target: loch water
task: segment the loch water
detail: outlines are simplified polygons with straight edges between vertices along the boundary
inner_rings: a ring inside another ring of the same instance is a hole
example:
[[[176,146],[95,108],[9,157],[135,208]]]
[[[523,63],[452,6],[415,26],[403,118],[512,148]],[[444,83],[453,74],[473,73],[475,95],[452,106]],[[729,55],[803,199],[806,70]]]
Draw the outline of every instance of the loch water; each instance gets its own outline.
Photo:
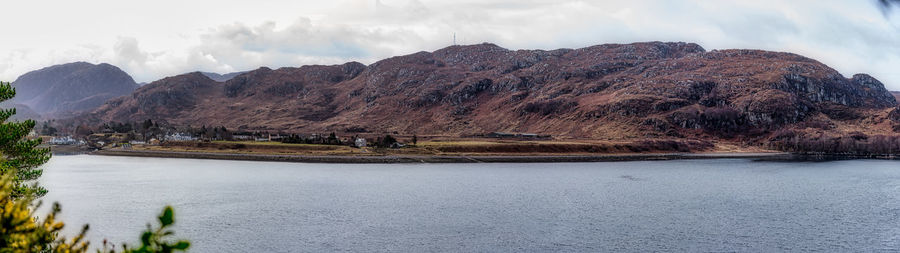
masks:
[[[59,201],[68,234],[75,234],[83,223],[90,223],[89,237],[96,246],[102,241],[137,243],[140,231],[168,204],[176,208],[176,237],[190,239],[193,252],[592,252],[712,251],[763,252],[779,251],[900,252],[900,161],[860,160],[820,162],[785,162],[730,159],[580,163],[416,164],[315,164],[74,155],[53,157],[45,168],[40,183],[50,191],[43,199],[44,203]]]

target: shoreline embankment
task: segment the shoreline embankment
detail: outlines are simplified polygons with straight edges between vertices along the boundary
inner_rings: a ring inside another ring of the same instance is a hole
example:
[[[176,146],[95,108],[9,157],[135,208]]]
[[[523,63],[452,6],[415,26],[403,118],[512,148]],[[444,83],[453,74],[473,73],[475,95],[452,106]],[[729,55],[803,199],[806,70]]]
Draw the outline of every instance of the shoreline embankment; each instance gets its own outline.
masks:
[[[129,150],[101,150],[88,153],[92,155],[146,157],[200,159],[253,161],[267,161],[313,163],[548,163],[581,162],[641,161],[670,160],[703,159],[753,159],[776,160],[797,160],[797,155],[785,153],[648,153],[585,155],[378,155],[356,156],[326,155],[297,155],[263,154],[225,153],[199,152],[162,151]]]

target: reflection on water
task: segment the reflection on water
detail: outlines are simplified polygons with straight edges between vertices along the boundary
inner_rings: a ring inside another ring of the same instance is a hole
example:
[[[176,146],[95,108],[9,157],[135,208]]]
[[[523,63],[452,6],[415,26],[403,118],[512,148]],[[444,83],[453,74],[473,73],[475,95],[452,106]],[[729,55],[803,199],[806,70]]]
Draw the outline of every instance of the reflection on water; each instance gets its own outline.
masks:
[[[744,160],[699,160],[552,164],[434,164],[406,165],[314,164],[90,156],[55,156],[47,165],[41,182],[51,191],[43,200],[62,202],[64,220],[73,234],[83,222],[91,225],[90,237],[97,245],[104,237],[116,242],[138,239],[138,233],[166,203],[175,206],[179,236],[191,239],[193,252],[399,251],[404,252],[457,251],[529,252],[544,251],[756,251],[900,251],[900,161],[852,161],[779,163]]]

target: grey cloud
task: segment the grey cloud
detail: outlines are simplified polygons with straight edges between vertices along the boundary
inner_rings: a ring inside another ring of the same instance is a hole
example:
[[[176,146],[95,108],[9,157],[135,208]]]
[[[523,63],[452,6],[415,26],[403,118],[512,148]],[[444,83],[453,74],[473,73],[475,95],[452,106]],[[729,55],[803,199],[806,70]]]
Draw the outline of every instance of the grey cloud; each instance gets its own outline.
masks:
[[[223,63],[228,63],[235,68],[252,68],[258,66],[295,66],[303,64],[326,63],[340,63],[353,60],[368,61],[389,56],[395,52],[394,48],[420,44],[421,38],[413,31],[374,29],[344,25],[325,25],[313,24],[309,19],[301,18],[296,22],[279,29],[275,22],[269,22],[256,26],[241,24],[224,25],[211,30],[202,36],[200,44],[190,49],[210,56]]]
[[[163,48],[153,51],[143,48],[149,39],[122,37],[93,61],[109,61],[122,67],[141,81],[151,81],[161,77],[197,70],[223,72],[247,70],[262,66],[277,67],[311,64],[337,64],[349,61],[359,61],[367,64],[383,58],[425,50],[434,50],[450,45],[454,32],[461,44],[492,42],[511,49],[537,49],[573,48],[605,43],[623,43],[654,40],[696,42],[708,49],[746,48],[796,52],[817,59],[849,76],[857,72],[868,72],[894,89],[900,89],[900,74],[895,70],[900,64],[900,28],[888,21],[900,15],[880,15],[883,8],[897,14],[897,1],[891,0],[882,5],[876,0],[861,1],[769,0],[748,1],[664,0],[603,1],[553,0],[467,0],[449,1],[427,0],[346,0],[331,10],[322,10],[321,15],[298,17],[292,22],[228,23],[192,33],[178,32],[184,42],[180,48]],[[5,73],[4,66],[0,63],[0,73]],[[84,55],[98,55],[93,51]]]

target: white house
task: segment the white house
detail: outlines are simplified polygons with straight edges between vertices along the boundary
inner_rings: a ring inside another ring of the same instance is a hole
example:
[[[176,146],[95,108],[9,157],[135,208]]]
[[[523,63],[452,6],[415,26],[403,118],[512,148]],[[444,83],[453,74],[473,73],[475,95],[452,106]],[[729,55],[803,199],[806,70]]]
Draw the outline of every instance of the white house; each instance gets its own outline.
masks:
[[[79,144],[79,141],[75,139],[70,136],[65,136],[63,137],[53,137],[48,143],[52,145],[74,145]]]
[[[367,144],[366,139],[362,138],[357,138],[354,143],[356,147],[362,148],[367,146]]]
[[[252,140],[254,139],[253,136],[247,135],[232,135],[232,139],[235,140]]]
[[[178,133],[174,133],[176,134],[171,134],[166,136],[165,139],[168,141],[192,141],[197,140],[197,138],[190,135],[191,134]]]

